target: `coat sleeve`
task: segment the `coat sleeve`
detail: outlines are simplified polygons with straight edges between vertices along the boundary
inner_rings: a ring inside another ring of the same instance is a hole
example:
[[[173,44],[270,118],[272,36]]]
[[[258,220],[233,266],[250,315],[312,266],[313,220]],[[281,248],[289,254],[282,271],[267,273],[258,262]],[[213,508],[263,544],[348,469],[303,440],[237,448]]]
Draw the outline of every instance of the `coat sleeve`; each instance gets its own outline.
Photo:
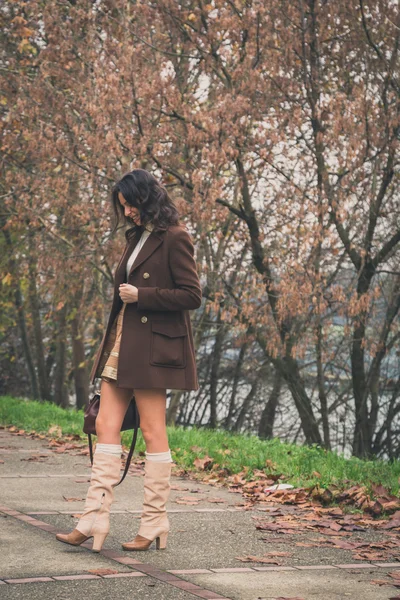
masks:
[[[142,287],[138,288],[138,296],[137,307],[141,310],[158,310],[163,311],[190,310],[198,308],[201,304],[202,296],[201,287],[196,267],[196,263],[194,257],[194,247],[190,235],[185,228],[181,228],[175,233],[170,242],[169,255],[169,263],[172,275],[176,288],[170,289],[155,287]]]

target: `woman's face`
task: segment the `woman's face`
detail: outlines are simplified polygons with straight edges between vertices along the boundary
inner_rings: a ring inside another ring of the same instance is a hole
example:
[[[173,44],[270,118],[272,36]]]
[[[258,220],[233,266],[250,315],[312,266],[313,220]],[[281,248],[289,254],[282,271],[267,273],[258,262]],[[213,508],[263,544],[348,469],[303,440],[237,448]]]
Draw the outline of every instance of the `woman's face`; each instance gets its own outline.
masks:
[[[126,201],[124,197],[120,191],[118,195],[119,200],[124,209],[124,213],[125,217],[131,217],[134,221],[136,225],[140,225],[141,223],[140,215],[138,209],[126,203]]]

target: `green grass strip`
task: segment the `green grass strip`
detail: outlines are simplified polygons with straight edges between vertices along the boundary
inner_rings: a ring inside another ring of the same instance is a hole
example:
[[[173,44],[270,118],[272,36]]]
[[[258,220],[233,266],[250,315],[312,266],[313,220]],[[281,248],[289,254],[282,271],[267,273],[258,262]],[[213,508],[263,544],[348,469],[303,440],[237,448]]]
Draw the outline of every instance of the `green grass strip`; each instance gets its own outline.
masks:
[[[302,446],[284,443],[277,439],[266,441],[252,435],[230,433],[226,431],[195,427],[168,427],[169,444],[176,464],[189,470],[195,470],[194,459],[208,456],[222,468],[226,468],[231,475],[246,470],[250,479],[254,469],[263,469],[266,473],[283,474],[289,478],[284,481],[298,487],[307,487],[318,483],[322,488],[334,485],[342,489],[358,484],[365,485],[370,489],[371,484],[381,484],[392,493],[399,494],[400,461],[362,460],[354,457],[346,458],[336,453],[314,446]],[[83,419],[83,411],[61,408],[51,403],[20,399],[7,396],[0,396],[0,424],[4,426],[14,426],[28,432],[47,433],[51,427],[60,426],[63,435],[80,435],[83,442],[87,439],[82,431]],[[122,434],[123,445],[129,446],[132,434],[128,431]],[[145,451],[144,440],[139,433],[137,447],[137,451]],[[272,461],[273,468],[268,467],[267,461]]]

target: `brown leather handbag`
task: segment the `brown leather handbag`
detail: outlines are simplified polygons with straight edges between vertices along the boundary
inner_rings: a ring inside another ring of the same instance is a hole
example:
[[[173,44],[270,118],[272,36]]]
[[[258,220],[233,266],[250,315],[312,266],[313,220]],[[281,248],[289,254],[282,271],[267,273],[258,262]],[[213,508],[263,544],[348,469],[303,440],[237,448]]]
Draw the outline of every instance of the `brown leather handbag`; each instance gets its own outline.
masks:
[[[138,431],[140,424],[140,419],[139,414],[134,396],[133,396],[127,410],[121,427],[121,431],[132,429],[134,430],[132,441],[125,465],[124,472],[120,480],[116,485],[119,485],[124,479],[128,471],[129,467],[136,443]],[[84,412],[84,417],[83,432],[88,435],[88,441],[91,464],[93,464],[93,452],[92,435],[96,435],[96,429],[95,424],[100,405],[100,394],[96,392],[90,401]]]

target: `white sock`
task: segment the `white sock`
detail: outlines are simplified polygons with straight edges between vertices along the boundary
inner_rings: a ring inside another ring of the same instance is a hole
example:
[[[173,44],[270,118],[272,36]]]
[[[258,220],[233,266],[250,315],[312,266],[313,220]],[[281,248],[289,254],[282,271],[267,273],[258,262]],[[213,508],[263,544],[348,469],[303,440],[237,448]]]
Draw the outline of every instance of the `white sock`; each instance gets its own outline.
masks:
[[[117,456],[121,456],[122,452],[122,445],[120,444],[109,444],[97,443],[95,449],[95,453],[100,453],[109,454]]]
[[[145,456],[147,460],[157,462],[173,462],[170,449],[169,450],[165,452],[155,453],[151,453],[145,452]]]

